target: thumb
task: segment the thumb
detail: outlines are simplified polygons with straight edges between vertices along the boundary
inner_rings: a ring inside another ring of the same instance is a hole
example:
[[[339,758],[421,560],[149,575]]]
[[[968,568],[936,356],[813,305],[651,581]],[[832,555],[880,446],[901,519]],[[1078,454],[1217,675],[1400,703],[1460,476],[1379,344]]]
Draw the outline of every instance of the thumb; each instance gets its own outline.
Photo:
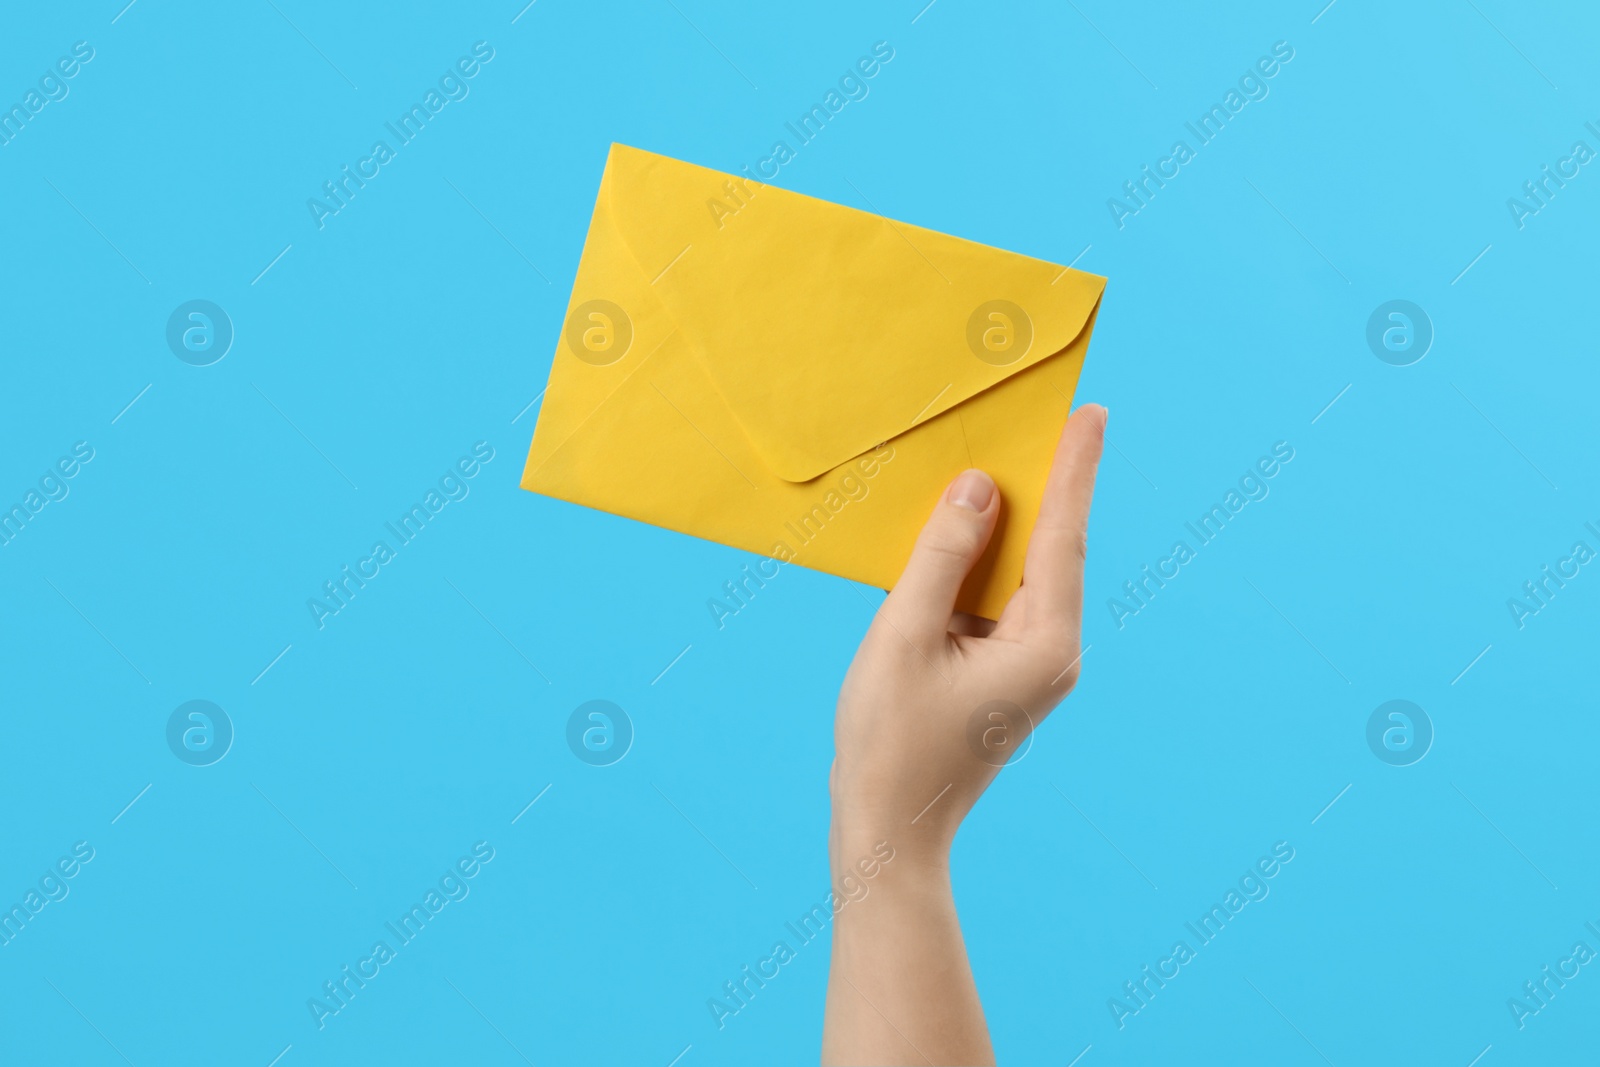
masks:
[[[945,491],[919,536],[904,572],[885,602],[883,612],[891,623],[917,644],[946,634],[962,583],[987,546],[998,517],[1000,496],[994,481],[985,472],[971,468],[957,477]]]

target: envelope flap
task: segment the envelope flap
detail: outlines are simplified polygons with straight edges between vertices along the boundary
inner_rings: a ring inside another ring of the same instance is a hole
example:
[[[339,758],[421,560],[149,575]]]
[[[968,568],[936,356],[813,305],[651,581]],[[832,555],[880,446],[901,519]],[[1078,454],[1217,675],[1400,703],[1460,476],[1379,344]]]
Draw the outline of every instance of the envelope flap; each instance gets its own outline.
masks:
[[[1100,300],[1104,278],[632,148],[613,144],[601,193],[651,289],[665,304],[755,449],[779,478],[807,482],[1064,349],[1079,335]]]

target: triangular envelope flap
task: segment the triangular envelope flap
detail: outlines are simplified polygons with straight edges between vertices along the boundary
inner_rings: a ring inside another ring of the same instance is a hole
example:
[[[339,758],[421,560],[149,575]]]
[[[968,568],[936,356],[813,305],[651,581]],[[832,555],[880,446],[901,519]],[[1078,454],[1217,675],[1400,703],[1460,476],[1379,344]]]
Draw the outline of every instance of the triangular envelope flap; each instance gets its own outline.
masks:
[[[601,193],[643,273],[704,365],[757,452],[781,479],[806,482],[1065,348],[1080,334],[1103,292],[1104,278],[636,149],[613,144]]]

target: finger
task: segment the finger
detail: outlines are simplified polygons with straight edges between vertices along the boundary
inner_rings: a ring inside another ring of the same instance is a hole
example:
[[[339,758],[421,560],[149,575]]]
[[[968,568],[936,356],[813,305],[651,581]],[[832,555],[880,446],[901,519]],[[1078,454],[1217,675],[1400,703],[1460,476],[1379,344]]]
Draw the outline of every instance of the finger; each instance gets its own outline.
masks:
[[[1108,413],[1104,407],[1090,403],[1079,408],[1069,418],[1058,445],[1024,563],[1024,586],[1028,590],[1026,627],[1031,631],[1077,636],[1081,620],[1088,517]]]
[[[983,471],[967,470],[948,486],[921,532],[901,578],[884,603],[882,612],[889,622],[920,647],[947,632],[962,583],[989,542],[999,511],[999,494],[993,480]]]

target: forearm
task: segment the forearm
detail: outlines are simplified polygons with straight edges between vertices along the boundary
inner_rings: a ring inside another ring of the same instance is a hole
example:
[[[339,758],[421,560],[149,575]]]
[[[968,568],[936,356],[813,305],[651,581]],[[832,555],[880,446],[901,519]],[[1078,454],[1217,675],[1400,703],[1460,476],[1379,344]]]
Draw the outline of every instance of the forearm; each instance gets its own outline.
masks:
[[[822,1052],[823,1064],[989,1064],[994,1058],[979,998],[968,963],[948,876],[947,853],[924,857],[909,849],[899,849],[894,862],[885,864],[871,883],[867,896],[844,907],[835,920]],[[835,829],[832,862],[836,881],[850,866],[857,852],[867,854],[872,845]]]

